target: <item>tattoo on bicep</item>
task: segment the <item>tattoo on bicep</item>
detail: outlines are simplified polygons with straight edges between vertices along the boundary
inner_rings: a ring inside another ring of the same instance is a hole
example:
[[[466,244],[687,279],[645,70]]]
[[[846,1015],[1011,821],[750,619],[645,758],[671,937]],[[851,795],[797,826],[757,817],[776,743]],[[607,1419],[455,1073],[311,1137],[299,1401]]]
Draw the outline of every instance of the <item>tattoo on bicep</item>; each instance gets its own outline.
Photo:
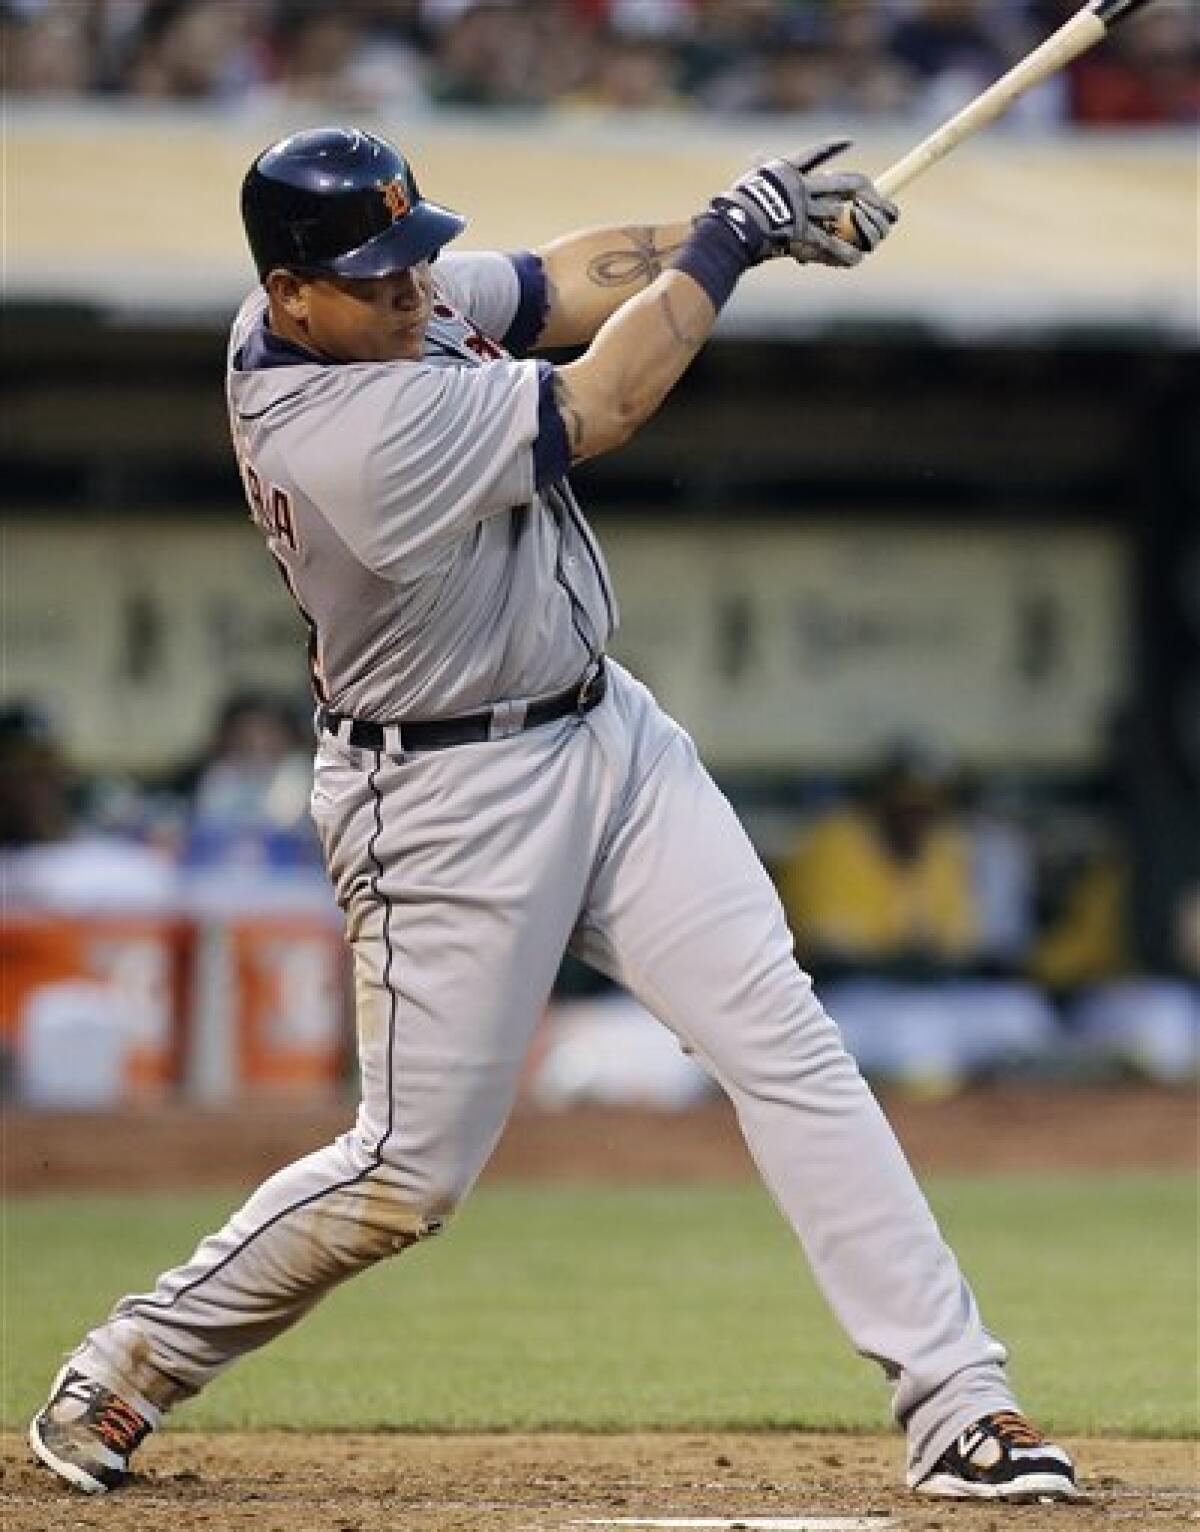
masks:
[[[672,337],[681,345],[690,350],[699,350],[707,337],[707,332],[695,334],[682,322],[676,312],[669,292],[663,292],[658,299],[659,306]]]
[[[587,273],[593,284],[603,287],[624,287],[638,285],[649,285],[664,269],[665,261],[682,246],[682,240],[671,245],[658,246],[654,228],[648,226],[626,228],[620,231],[630,241],[630,248],[610,249],[597,254],[588,264]]]
[[[553,384],[555,401],[564,424],[572,458],[578,457],[582,448],[584,433],[584,424],[582,416],[573,401],[569,386],[561,372],[556,371]]]

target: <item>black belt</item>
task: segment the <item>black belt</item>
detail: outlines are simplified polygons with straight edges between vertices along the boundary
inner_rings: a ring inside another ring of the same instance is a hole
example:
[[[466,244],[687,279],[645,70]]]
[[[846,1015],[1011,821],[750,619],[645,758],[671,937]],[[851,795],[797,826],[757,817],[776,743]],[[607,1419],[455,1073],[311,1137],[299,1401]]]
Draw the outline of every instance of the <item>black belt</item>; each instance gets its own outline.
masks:
[[[390,750],[394,752],[433,750],[508,737],[573,713],[586,714],[599,704],[607,690],[607,675],[602,657],[597,666],[580,682],[559,694],[524,705],[501,704],[487,710],[451,719],[425,720],[388,724],[356,719],[320,707],[317,714],[317,725],[353,747],[376,751]]]

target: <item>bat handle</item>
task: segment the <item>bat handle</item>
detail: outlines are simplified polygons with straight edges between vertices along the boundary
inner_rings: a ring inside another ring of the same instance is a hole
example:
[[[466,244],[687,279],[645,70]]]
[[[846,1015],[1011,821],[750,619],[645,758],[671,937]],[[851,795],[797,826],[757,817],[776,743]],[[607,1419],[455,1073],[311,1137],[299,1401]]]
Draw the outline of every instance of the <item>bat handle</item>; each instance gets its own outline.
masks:
[[[922,155],[918,150],[891,166],[874,179],[874,185],[881,195],[891,199],[938,158],[949,152],[950,144],[933,156]],[[857,243],[857,234],[851,218],[849,203],[843,209],[835,228],[836,235],[849,243]]]

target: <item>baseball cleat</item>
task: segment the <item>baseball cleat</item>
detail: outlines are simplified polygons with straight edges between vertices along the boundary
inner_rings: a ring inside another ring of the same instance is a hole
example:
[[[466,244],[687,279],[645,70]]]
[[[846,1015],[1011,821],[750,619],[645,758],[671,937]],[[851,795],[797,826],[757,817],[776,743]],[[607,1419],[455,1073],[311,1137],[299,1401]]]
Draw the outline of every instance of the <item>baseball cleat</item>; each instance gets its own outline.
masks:
[[[66,1364],[55,1378],[48,1401],[29,1426],[29,1442],[36,1456],[57,1475],[86,1493],[102,1495],[128,1480],[130,1456],[156,1424],[111,1390]]]
[[[947,1498],[980,1498],[1019,1502],[1046,1500],[1068,1501],[1081,1498],[1071,1459],[1063,1449],[1047,1440],[1016,1412],[998,1412],[985,1416],[962,1432],[915,1489],[919,1494]]]

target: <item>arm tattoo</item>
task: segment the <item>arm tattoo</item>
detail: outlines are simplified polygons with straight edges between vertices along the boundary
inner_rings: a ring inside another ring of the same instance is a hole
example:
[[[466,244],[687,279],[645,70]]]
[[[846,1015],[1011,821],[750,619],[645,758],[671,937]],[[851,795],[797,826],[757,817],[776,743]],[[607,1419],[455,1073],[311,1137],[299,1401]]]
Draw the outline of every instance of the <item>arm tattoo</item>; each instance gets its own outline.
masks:
[[[707,337],[706,333],[693,334],[681,324],[672,304],[670,294],[664,291],[659,298],[659,306],[672,337],[677,343],[689,350],[699,350]]]
[[[626,287],[638,284],[647,286],[663,271],[665,259],[682,247],[682,240],[673,245],[660,247],[656,242],[656,230],[647,226],[622,229],[621,233],[629,240],[631,248],[605,250],[596,256],[588,263],[587,274],[592,283],[601,287]]]
[[[566,430],[571,455],[573,459],[579,456],[583,440],[584,424],[582,416],[572,400],[569,386],[560,371],[556,369],[553,382],[554,398]]]

